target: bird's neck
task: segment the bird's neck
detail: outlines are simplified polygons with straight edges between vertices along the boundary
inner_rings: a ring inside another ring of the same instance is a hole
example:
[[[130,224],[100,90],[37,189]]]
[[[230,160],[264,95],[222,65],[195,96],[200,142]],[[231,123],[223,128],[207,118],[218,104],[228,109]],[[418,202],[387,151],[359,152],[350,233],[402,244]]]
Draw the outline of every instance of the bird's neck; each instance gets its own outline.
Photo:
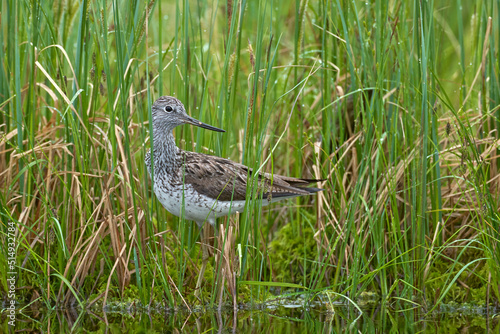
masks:
[[[175,140],[173,134],[173,129],[165,128],[164,129],[154,128],[153,131],[153,147],[152,152],[154,167],[155,171],[164,171],[168,172],[176,167],[176,159],[179,149],[176,145]]]

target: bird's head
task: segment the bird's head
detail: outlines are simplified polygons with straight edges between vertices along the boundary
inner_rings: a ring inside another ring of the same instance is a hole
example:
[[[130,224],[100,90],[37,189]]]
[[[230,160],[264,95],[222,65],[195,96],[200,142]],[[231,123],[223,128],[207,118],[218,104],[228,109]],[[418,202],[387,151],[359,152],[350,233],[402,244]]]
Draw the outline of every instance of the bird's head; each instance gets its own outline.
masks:
[[[162,96],[155,101],[152,107],[152,112],[153,126],[168,130],[172,130],[179,125],[190,124],[213,131],[222,132],[226,131],[204,123],[191,117],[187,114],[183,105],[178,99],[170,96]]]

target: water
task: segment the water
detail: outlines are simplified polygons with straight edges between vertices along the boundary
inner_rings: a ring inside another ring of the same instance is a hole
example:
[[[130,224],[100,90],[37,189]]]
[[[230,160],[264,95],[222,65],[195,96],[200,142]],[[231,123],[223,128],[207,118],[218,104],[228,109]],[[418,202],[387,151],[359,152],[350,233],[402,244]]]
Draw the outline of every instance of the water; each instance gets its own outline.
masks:
[[[180,333],[184,332],[191,333],[342,333],[346,332],[371,333],[476,333],[500,332],[499,318],[483,309],[467,308],[448,308],[446,312],[435,312],[430,316],[426,316],[416,309],[397,312],[381,307],[365,309],[360,313],[357,309],[341,306],[330,309],[307,309],[303,307],[279,306],[256,309],[240,309],[236,313],[232,310],[189,312],[185,311],[140,313],[131,311],[135,308],[130,306],[129,311],[82,311],[75,309],[54,310],[50,311],[46,310],[26,309],[16,314],[16,331],[64,333],[68,332],[129,333]],[[3,312],[0,318],[0,332],[9,332],[8,319]]]

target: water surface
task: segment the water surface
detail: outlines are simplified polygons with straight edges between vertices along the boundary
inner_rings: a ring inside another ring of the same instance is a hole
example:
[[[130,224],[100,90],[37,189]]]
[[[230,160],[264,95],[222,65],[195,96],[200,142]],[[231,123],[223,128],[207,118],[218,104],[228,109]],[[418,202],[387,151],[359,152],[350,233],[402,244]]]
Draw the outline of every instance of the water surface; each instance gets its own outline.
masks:
[[[117,311],[83,311],[75,309],[49,310],[24,309],[16,314],[16,331],[66,333],[64,332],[127,333],[153,333],[157,332],[178,333],[299,333],[341,333],[345,332],[378,333],[474,333],[500,332],[498,317],[491,313],[479,308],[447,308],[445,312],[435,312],[431,315],[426,315],[417,309],[396,312],[387,308],[381,307],[363,309],[361,314],[356,308],[341,306],[328,309],[309,308],[290,306],[261,307],[256,309],[240,309],[235,312],[231,309],[218,310],[165,312],[156,310],[148,313],[140,312],[134,307]],[[0,332],[14,331],[8,325],[8,318],[2,312]]]

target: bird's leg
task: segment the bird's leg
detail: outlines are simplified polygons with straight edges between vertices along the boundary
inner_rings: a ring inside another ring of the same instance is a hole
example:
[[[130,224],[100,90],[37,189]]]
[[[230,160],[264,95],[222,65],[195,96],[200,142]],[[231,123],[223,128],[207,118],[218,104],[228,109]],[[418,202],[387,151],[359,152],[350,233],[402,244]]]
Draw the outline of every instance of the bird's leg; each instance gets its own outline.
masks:
[[[195,297],[199,299],[201,294],[201,290],[202,284],[204,278],[204,274],[209,257],[209,248],[208,250],[209,244],[208,245],[209,239],[209,230],[208,226],[206,227],[201,229],[201,237],[202,259],[202,266],[201,266],[196,285],[195,290]]]

